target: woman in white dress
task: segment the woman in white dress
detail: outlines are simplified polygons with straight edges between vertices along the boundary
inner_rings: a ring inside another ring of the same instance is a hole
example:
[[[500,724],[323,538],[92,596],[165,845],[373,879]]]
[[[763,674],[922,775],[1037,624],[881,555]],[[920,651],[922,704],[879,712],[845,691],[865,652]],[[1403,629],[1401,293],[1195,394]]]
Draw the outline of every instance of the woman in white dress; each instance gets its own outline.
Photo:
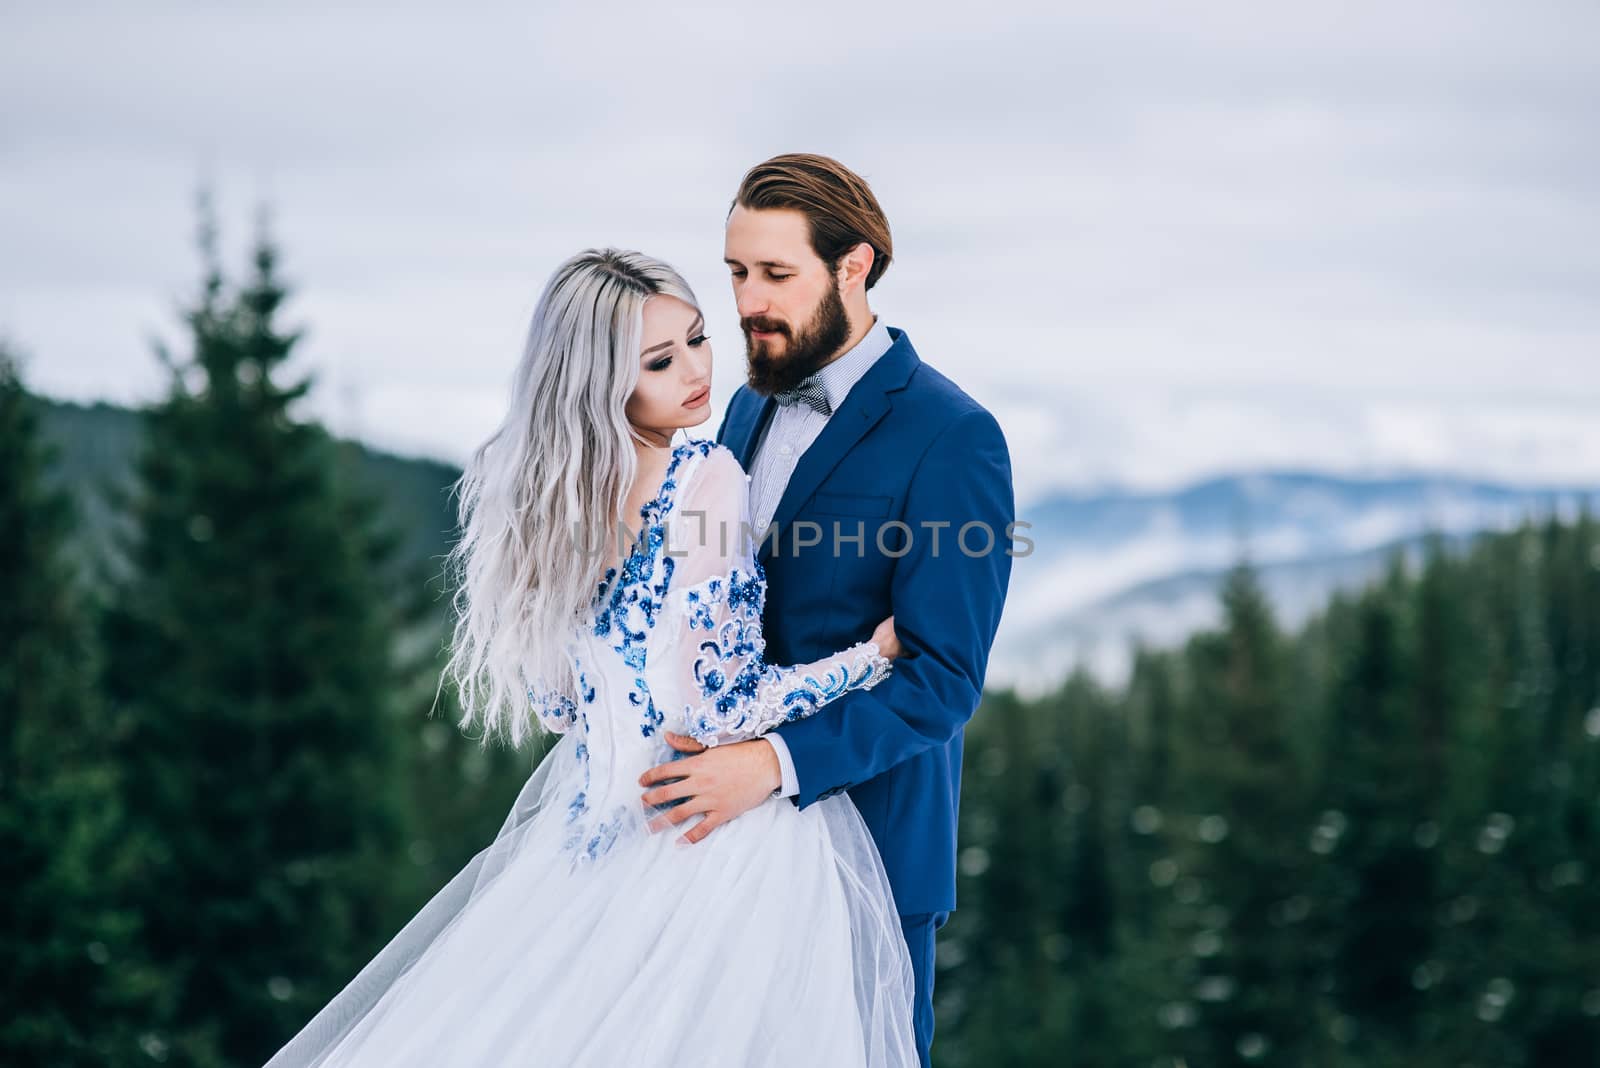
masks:
[[[672,439],[708,417],[711,355],[698,305],[686,282],[667,265],[638,253],[606,249],[578,254],[555,271],[536,307],[506,420],[473,457],[461,480],[463,538],[451,556],[461,574],[451,669],[460,687],[464,721],[519,744],[540,728],[562,735],[525,784],[496,838],[424,907],[365,968],[268,1062],[268,1068],[508,1066],[916,1066],[910,960],[881,858],[849,795],[833,794],[802,810],[777,795],[686,848],[677,841],[690,824],[653,830],[638,781],[645,770],[683,755],[662,740],[668,730],[711,745],[749,738],[885,677],[898,650],[891,618],[859,644],[810,665],[767,665],[761,627],[766,581],[750,536],[746,478],[732,452],[710,441]]]

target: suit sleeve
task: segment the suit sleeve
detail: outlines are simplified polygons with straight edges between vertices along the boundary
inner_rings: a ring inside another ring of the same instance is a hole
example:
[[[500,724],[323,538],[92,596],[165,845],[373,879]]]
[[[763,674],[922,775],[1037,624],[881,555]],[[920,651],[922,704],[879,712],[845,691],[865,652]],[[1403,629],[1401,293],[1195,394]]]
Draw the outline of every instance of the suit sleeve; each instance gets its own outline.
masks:
[[[958,417],[932,442],[919,462],[908,492],[904,521],[910,528],[908,551],[896,563],[891,588],[892,611],[904,655],[895,661],[893,674],[872,690],[853,692],[806,719],[778,726],[795,766],[799,789],[794,801],[801,809],[824,797],[860,783],[929,748],[949,742],[976,711],[1010,576],[1011,527],[1015,512],[1011,466],[1005,437],[992,415],[980,407]],[[963,550],[960,534],[967,527]]]
[[[708,746],[757,737],[776,724],[804,717],[849,693],[872,688],[892,675],[892,666],[870,639],[804,665],[780,665],[766,660],[762,619],[766,596],[765,571],[752,554],[747,486],[743,471],[729,449],[717,445],[686,480],[676,514],[681,523],[674,562],[657,626],[671,637],[663,647],[664,662],[656,667],[672,676],[672,691],[684,695],[686,704],[674,717],[676,729]]]

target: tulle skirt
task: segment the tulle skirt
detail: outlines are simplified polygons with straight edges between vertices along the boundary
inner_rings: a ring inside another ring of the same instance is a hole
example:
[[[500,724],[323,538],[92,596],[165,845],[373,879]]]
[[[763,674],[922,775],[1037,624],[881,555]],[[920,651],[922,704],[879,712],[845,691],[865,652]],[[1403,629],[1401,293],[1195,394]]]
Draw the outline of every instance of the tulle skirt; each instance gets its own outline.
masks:
[[[569,807],[585,764],[573,757],[580,736],[566,735],[534,771],[498,835],[398,933],[392,941],[271,1060],[266,1068],[400,1068],[404,1066],[771,1066],[913,1066],[918,1063],[912,1024],[913,982],[910,960],[880,856],[854,803],[842,792],[800,810],[788,799],[771,799],[688,847],[675,844],[688,823],[650,833],[634,779],[624,774],[598,805],[586,797],[585,810],[612,816],[593,835]]]

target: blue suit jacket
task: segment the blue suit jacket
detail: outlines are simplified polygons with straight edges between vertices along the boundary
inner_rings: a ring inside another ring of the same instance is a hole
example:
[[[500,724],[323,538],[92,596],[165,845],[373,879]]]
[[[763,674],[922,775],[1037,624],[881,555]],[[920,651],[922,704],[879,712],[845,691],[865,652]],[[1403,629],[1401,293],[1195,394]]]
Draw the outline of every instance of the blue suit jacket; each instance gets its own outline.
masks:
[[[769,582],[763,622],[768,663],[807,663],[866,639],[879,621],[893,613],[904,652],[889,678],[869,690],[852,691],[806,718],[776,727],[794,758],[800,808],[847,789],[870,829],[886,867],[900,914],[954,910],[956,835],[964,726],[977,707],[1010,576],[1014,496],[1008,447],[995,417],[942,374],[920,360],[905,332],[889,327],[893,345],[860,379],[798,462],[773,517],[780,535],[761,541],[758,556]],[[717,437],[749,471],[759,434],[777,405],[742,385],[732,398]]]

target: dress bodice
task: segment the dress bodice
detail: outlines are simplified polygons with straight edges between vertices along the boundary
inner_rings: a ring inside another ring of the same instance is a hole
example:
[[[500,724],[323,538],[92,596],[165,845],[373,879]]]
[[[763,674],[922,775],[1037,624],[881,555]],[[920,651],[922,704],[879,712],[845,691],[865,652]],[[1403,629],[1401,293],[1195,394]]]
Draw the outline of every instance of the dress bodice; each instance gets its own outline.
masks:
[[[546,730],[579,735],[572,757],[583,762],[585,787],[570,803],[574,823],[601,803],[617,820],[639,811],[637,777],[646,769],[679,755],[661,737],[666,730],[689,736],[709,746],[755,737],[781,722],[799,718],[854,689],[869,688],[887,676],[891,664],[869,640],[807,665],[783,666],[765,663],[761,616],[765,601],[765,573],[751,551],[747,479],[732,452],[711,440],[691,440],[675,446],[658,493],[640,508],[642,523],[629,554],[599,580],[587,622],[572,635],[568,648],[572,685],[562,688],[528,687],[532,710]],[[586,830],[591,846],[602,850],[616,832],[605,824]]]

